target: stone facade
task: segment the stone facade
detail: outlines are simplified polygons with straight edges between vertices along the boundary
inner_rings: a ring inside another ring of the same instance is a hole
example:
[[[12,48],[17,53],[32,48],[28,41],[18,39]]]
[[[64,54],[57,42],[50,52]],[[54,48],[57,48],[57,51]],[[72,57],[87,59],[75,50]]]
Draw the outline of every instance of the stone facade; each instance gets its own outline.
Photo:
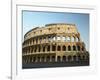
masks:
[[[34,28],[25,34],[24,39],[24,41],[22,45],[22,61],[24,64],[31,63],[37,63],[54,62],[67,62],[65,63],[72,61],[80,61],[89,60],[89,54],[85,47],[85,43],[82,41],[80,37],[80,33],[79,33],[75,24],[58,23],[53,23],[55,24],[48,24],[42,27],[38,27]]]

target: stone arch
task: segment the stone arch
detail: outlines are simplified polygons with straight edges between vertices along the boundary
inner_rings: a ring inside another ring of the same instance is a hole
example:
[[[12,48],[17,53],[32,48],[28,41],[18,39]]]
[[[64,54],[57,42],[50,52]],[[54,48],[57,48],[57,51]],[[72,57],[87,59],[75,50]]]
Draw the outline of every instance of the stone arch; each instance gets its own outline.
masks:
[[[59,56],[57,56],[57,62],[61,62],[61,57]]]
[[[40,62],[40,57],[38,55],[37,60],[37,62]]]
[[[62,59],[63,62],[66,62],[66,56],[63,56]]]
[[[77,47],[78,51],[80,51],[80,46],[78,44]]]
[[[57,46],[57,51],[61,51],[61,46]]]
[[[33,57],[33,62],[36,62],[36,57]]]
[[[76,51],[76,47],[77,46],[73,45],[73,51]]]
[[[83,54],[82,59],[85,60],[85,55],[84,56]]]
[[[37,52],[37,46],[35,46],[34,52]]]
[[[78,61],[80,61],[81,60],[81,56],[79,54],[78,56]]]
[[[44,62],[45,61],[45,57],[43,55],[41,58],[41,62]]]
[[[47,56],[46,58],[46,62],[50,62],[50,56]]]
[[[68,61],[72,61],[72,56],[69,55],[68,57]]]
[[[56,46],[54,45],[52,45],[52,51],[56,51]]]
[[[77,56],[75,54],[73,57],[73,61],[77,61]]]
[[[84,51],[84,47],[82,45],[82,51]]]
[[[41,52],[41,47],[39,45],[39,50],[37,51]]]
[[[52,56],[51,58],[52,62],[55,62],[55,56]]]
[[[71,46],[69,44],[68,49],[68,51],[71,51]]]
[[[43,52],[45,52],[45,45],[43,48]]]
[[[47,46],[47,51],[50,51],[50,45]]]
[[[66,51],[66,46],[64,44],[62,47],[63,52],[64,51]]]

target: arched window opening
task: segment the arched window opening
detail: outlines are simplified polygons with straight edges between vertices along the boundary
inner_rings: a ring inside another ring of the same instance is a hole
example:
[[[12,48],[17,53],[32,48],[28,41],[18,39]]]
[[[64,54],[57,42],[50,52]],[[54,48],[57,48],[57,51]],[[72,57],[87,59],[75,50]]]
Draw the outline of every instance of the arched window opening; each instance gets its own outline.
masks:
[[[50,62],[50,56],[47,56],[47,57],[46,61],[49,62]]]
[[[55,62],[55,56],[52,56],[52,62]]]
[[[44,62],[44,58],[45,60],[44,56],[42,57],[41,58],[41,62]]]
[[[68,51],[71,51],[71,46],[68,46]]]
[[[41,47],[39,45],[39,53],[41,51]]]
[[[36,38],[36,43],[38,43],[38,38]]]
[[[64,55],[62,60],[65,62],[66,60],[66,55],[65,57]]]
[[[59,45],[57,48],[58,51],[61,51],[61,47]]]
[[[84,47],[82,47],[82,51],[84,51]]]
[[[81,56],[79,54],[78,58],[79,62],[81,60]]]
[[[33,62],[37,61],[36,60],[36,57],[33,57]]]
[[[77,46],[78,51],[80,51],[80,46]]]
[[[57,56],[57,62],[61,62],[61,57],[59,56]]]
[[[76,46],[73,46],[73,51],[77,50],[76,49]]]
[[[66,51],[66,46],[63,46],[62,49],[64,51]]]
[[[71,61],[72,59],[72,57],[70,56],[68,56],[68,61]]]
[[[37,62],[40,62],[40,57],[38,57],[37,60]]]
[[[43,48],[43,52],[45,52],[45,45]]]
[[[77,57],[74,55],[73,57],[73,61],[77,61]]]
[[[53,45],[52,47],[52,51],[56,51],[56,46]]]

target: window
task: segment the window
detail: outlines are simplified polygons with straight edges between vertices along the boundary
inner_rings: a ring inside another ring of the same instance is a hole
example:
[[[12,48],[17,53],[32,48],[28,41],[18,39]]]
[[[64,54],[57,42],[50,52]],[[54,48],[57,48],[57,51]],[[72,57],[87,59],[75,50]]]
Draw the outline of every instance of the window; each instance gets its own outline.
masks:
[[[71,51],[71,46],[68,46],[68,51]]]
[[[75,45],[74,47],[73,45],[73,51],[77,50],[76,49]]]
[[[61,49],[60,45],[59,47],[58,45],[57,50],[60,51]]]
[[[56,51],[56,46],[53,45],[52,47],[52,51]]]
[[[80,46],[77,46],[78,51],[80,51]]]
[[[62,49],[64,51],[66,51],[66,46],[63,46]]]

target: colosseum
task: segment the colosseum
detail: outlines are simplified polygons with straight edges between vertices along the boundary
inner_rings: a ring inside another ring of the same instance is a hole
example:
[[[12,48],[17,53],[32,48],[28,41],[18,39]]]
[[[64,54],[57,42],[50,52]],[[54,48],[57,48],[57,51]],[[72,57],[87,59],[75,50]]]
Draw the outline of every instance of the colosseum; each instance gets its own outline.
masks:
[[[59,23],[55,23],[53,24],[46,24],[45,26],[41,27],[36,27],[27,32],[24,36],[24,40],[22,44],[22,64],[24,65],[28,64],[32,64],[34,67],[34,64],[38,64],[37,63],[42,65],[46,63],[49,63],[51,65],[58,63],[63,63],[65,64],[73,62],[78,63],[76,64],[80,63],[85,62],[83,63],[88,63],[89,66],[89,53],[86,49],[85,43],[81,40],[80,33],[79,33],[76,25],[75,24]]]

